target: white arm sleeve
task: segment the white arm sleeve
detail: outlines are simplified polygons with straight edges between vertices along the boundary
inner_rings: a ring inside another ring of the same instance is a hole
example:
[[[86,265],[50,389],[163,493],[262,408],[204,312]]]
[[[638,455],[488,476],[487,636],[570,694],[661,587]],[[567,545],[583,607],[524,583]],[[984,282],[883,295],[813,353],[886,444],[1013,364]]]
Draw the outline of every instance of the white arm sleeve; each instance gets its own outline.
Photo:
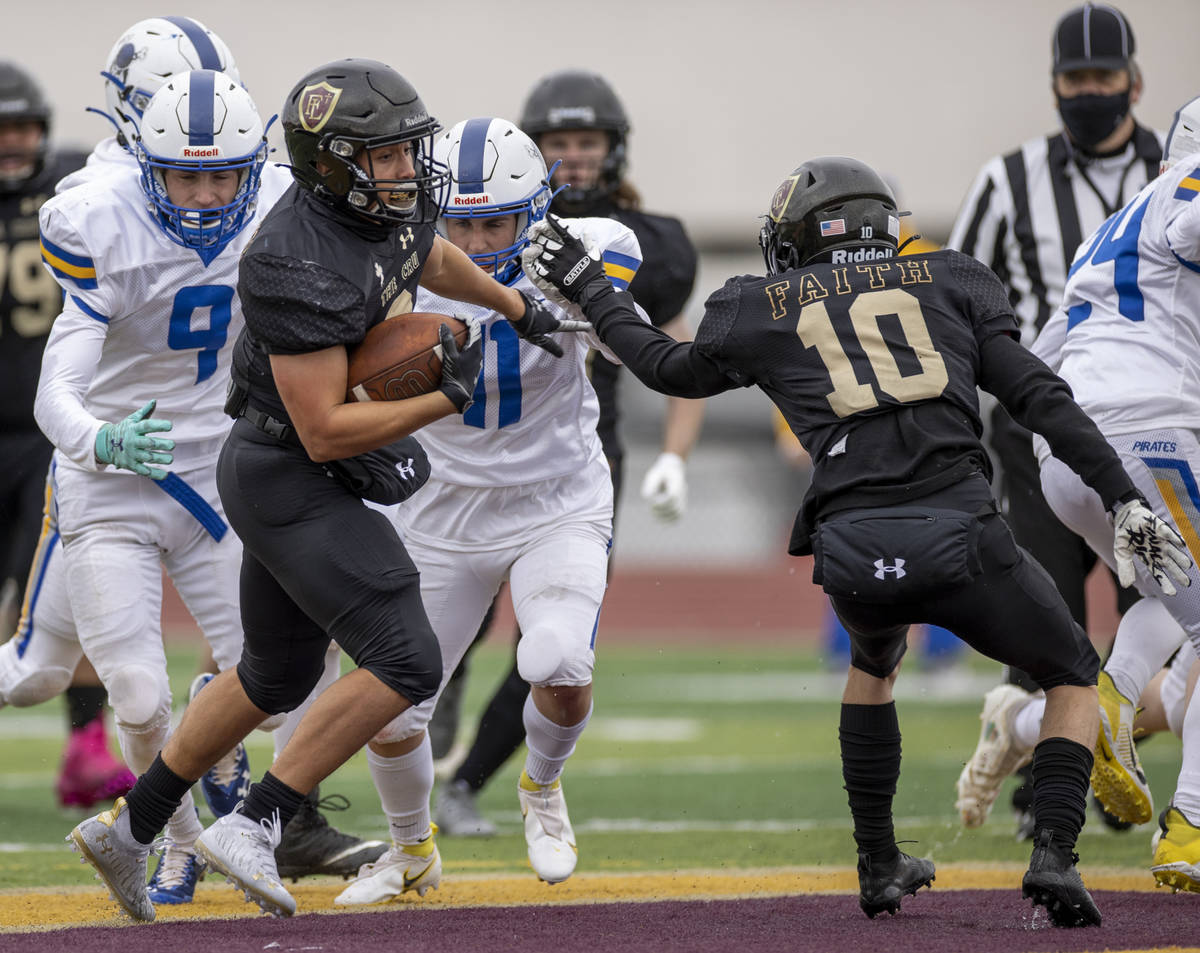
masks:
[[[92,416],[85,407],[84,398],[96,371],[107,333],[107,325],[82,312],[68,296],[62,314],[55,320],[44,352],[34,408],[34,416],[39,427],[55,447],[66,457],[84,469],[93,471],[108,468],[95,459],[95,439],[104,422]]]
[[[1031,348],[1032,352],[1057,373],[1062,362],[1062,349],[1065,343],[1068,328],[1067,313],[1064,309],[1058,308],[1053,314],[1040,331]]]

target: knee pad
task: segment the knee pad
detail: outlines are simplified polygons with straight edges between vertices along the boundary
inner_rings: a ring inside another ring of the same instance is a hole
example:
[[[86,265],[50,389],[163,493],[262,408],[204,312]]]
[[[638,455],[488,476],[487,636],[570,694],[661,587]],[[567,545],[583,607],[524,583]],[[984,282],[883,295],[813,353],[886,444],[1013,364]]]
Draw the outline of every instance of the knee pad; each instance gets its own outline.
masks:
[[[266,719],[257,726],[257,730],[269,733],[274,731],[281,727],[286,719],[288,713],[282,712],[272,715]]]
[[[132,665],[119,668],[109,677],[105,686],[108,692],[109,700],[118,726],[128,731],[136,733],[155,729],[164,721],[169,725],[171,706],[170,692],[165,672],[156,672],[139,665]]]
[[[546,627],[538,626],[524,632],[517,644],[517,660],[518,670],[522,678],[531,685],[545,684],[563,669],[565,658],[564,647],[556,632]]]
[[[426,729],[434,710],[434,700],[430,699],[418,705],[411,706],[390,722],[373,737],[372,741],[379,744],[393,744],[414,737]]]
[[[10,684],[0,685],[0,707],[7,703],[17,707],[27,707],[39,704],[60,695],[70,686],[74,671],[61,668],[47,668],[39,671],[23,673]]]

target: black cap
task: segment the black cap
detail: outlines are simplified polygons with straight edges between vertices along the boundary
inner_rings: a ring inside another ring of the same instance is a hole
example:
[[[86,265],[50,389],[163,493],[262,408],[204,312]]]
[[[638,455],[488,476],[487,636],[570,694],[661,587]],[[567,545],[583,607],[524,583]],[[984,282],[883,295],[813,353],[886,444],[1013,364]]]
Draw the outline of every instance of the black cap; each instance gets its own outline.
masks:
[[[1102,69],[1117,70],[1129,68],[1129,62],[1135,51],[1135,41],[1131,27],[1122,12],[1110,5],[1087,3],[1064,15],[1057,24],[1053,41],[1053,74],[1082,69]]]

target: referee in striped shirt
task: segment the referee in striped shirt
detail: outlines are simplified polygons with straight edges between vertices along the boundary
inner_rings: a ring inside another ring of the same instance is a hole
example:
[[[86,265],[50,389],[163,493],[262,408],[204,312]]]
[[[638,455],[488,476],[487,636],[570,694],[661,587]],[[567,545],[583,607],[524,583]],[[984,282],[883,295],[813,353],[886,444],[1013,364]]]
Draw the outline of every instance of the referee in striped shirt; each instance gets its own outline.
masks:
[[[1135,38],[1126,17],[1112,5],[1087,3],[1066,13],[1057,24],[1052,41],[1052,85],[1063,127],[1059,132],[1027,141],[1011,153],[988,160],[976,178],[946,244],[987,264],[1005,285],[1021,326],[1021,341],[1028,347],[1061,301],[1070,264],[1081,241],[1157,175],[1164,145],[1161,135],[1136,123],[1131,111],[1142,91],[1142,75],[1134,58]],[[1086,629],[1085,579],[1097,560],[1085,542],[1060,524],[1043,497],[1029,432],[1017,425],[999,405],[992,412],[992,447],[1001,464],[999,493],[1015,538],[1049,571],[1077,621]],[[1027,782],[1013,794],[1013,805],[1020,816],[1017,836],[1032,836],[1031,787]],[[1138,598],[1135,590],[1118,590],[1118,607],[1122,613]],[[1009,670],[1008,680],[1031,691],[1037,688],[1024,673]]]

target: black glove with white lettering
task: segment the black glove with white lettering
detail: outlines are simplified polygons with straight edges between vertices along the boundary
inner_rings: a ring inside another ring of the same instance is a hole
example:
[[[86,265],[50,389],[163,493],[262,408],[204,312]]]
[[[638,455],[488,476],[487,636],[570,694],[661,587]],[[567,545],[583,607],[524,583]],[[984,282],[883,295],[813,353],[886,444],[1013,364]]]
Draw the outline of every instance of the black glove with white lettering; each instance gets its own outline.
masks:
[[[582,305],[587,298],[598,291],[612,288],[601,262],[591,256],[581,240],[572,235],[556,216],[548,214],[543,221],[538,223],[530,230],[531,242],[522,255],[523,266],[532,281],[540,288],[547,290],[547,284],[574,305]]]
[[[483,358],[481,334],[478,322],[468,318],[469,335],[467,344],[460,350],[453,334],[447,325],[442,324],[439,329],[440,344],[442,351],[442,366],[440,391],[450,399],[460,414],[465,412],[471,405]]]
[[[532,298],[523,292],[518,291],[525,303],[525,311],[520,319],[509,321],[519,336],[556,357],[563,357],[563,351],[559,344],[548,335],[552,332],[577,332],[590,330],[590,325],[585,321],[581,321],[559,318],[544,300]]]

